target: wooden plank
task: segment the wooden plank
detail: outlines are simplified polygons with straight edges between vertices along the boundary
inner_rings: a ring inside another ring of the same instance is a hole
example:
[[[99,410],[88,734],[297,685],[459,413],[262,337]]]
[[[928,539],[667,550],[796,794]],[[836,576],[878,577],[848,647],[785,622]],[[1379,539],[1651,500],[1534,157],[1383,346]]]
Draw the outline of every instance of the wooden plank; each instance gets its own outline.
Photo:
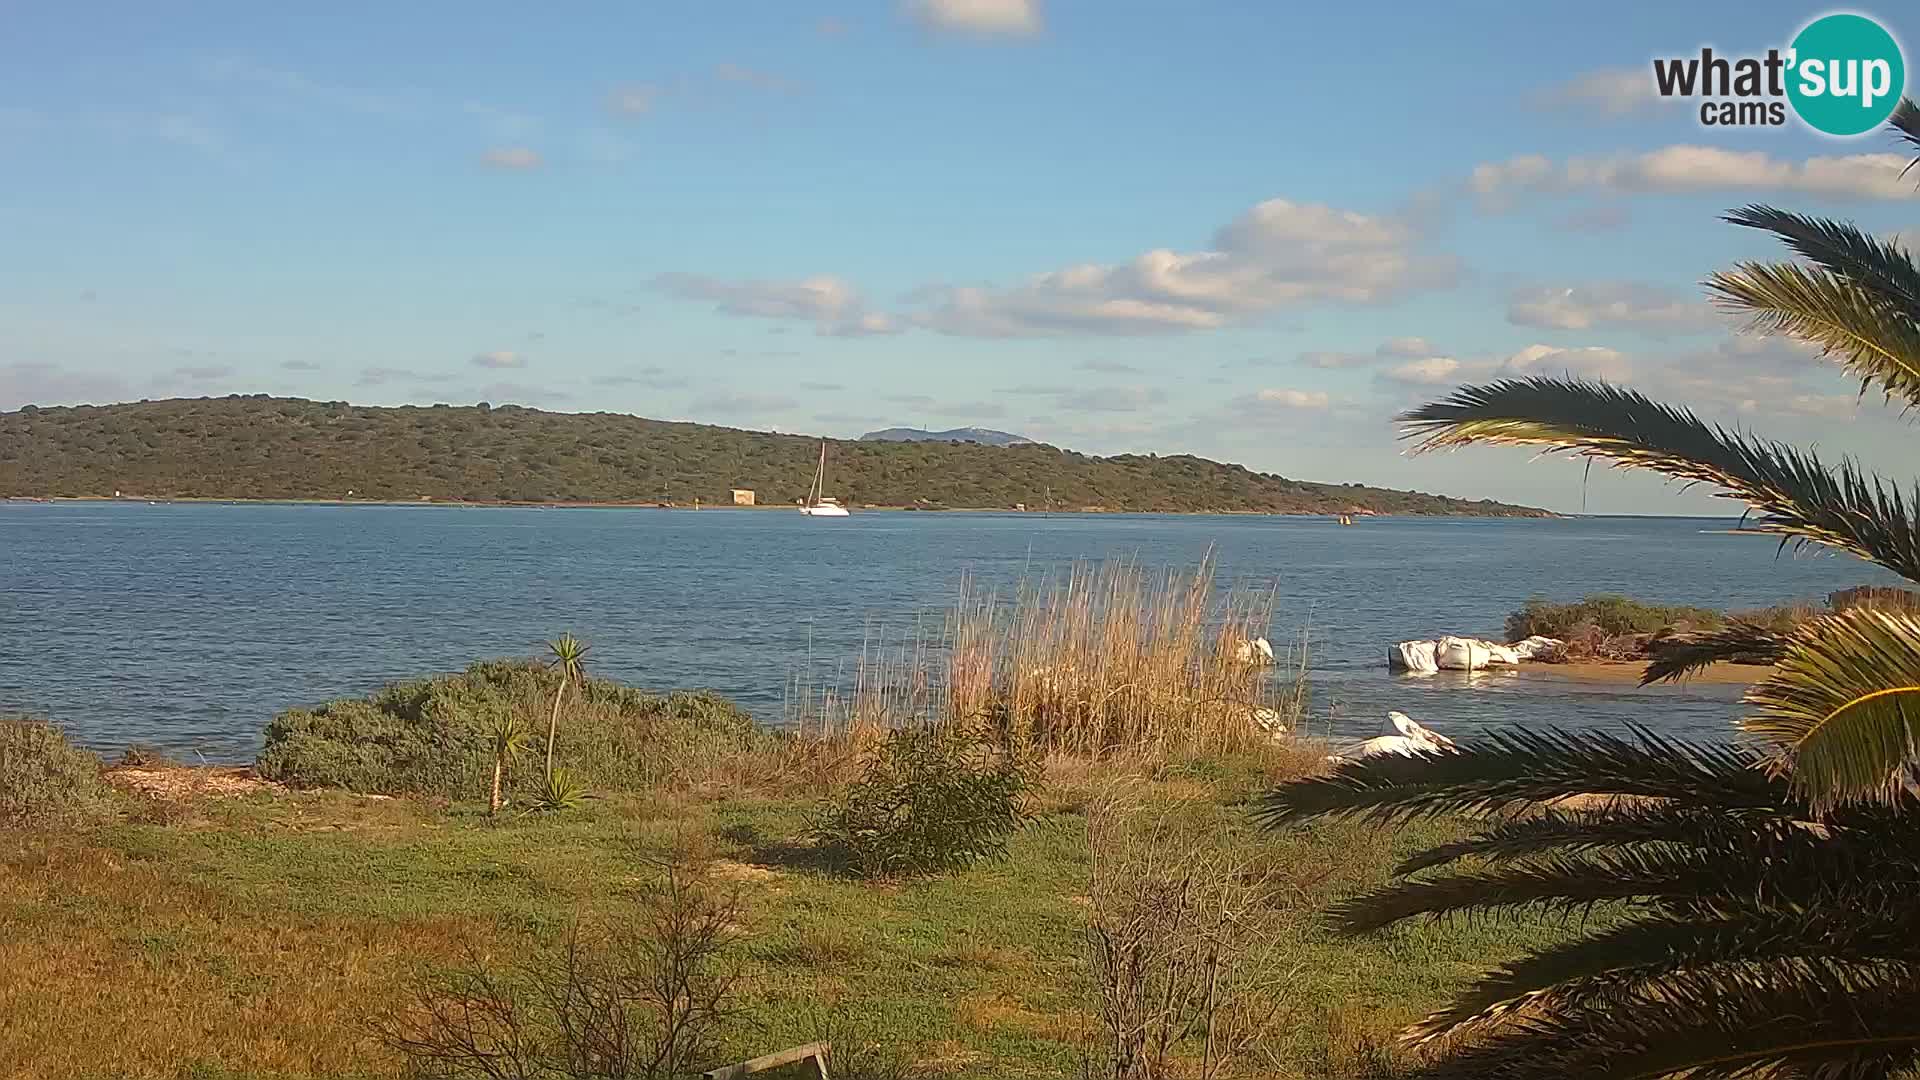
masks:
[[[719,1067],[703,1074],[706,1080],[738,1080],[749,1075],[812,1059],[816,1067],[819,1080],[829,1080],[825,1061],[829,1044],[822,1042],[807,1044],[770,1054],[737,1064]]]

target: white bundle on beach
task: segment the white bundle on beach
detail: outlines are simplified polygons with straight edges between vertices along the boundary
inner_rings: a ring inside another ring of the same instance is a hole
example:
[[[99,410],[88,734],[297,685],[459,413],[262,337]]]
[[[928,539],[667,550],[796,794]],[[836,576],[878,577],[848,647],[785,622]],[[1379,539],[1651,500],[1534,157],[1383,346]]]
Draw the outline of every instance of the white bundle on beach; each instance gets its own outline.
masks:
[[[1488,667],[1491,662],[1491,654],[1487,643],[1476,639],[1447,636],[1436,641],[1436,661],[1439,668],[1445,670],[1475,671]]]
[[[1440,670],[1436,658],[1436,643],[1431,640],[1404,641],[1388,647],[1388,663],[1390,670],[1398,670],[1416,673],[1432,673]]]

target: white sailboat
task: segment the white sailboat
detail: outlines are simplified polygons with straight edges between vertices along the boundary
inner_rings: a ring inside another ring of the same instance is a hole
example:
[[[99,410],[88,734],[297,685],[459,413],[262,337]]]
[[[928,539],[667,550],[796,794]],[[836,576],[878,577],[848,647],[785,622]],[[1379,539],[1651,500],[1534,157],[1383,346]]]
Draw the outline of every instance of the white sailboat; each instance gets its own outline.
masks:
[[[810,488],[806,501],[800,508],[803,514],[818,517],[849,517],[849,511],[838,503],[836,499],[824,496],[824,470],[826,455],[826,442],[823,440],[815,478]]]

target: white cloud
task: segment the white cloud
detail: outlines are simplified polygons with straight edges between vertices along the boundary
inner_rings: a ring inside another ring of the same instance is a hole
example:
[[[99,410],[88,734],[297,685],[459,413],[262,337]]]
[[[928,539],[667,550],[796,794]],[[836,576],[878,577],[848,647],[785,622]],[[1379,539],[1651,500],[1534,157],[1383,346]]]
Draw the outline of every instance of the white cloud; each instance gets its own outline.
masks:
[[[686,273],[668,273],[654,278],[654,287],[675,297],[713,302],[717,310],[735,316],[808,321],[814,322],[817,334],[833,336],[861,336],[896,333],[900,328],[894,319],[882,313],[867,311],[858,290],[845,280],[827,274],[794,281],[751,280],[731,281]]]
[[[1384,377],[1395,382],[1417,385],[1438,385],[1457,381],[1463,365],[1456,359],[1449,357],[1431,357],[1399,365],[1385,372]]]
[[[1079,369],[1096,372],[1114,374],[1141,374],[1141,369],[1134,365],[1118,361],[1104,360],[1087,360],[1078,365]]]
[[[538,152],[526,147],[501,147],[487,150],[482,157],[483,163],[491,167],[510,170],[528,170],[538,168],[543,163],[541,156]]]
[[[1591,346],[1568,348],[1535,343],[1507,357],[1500,365],[1496,373],[1505,376],[1568,376],[1617,382],[1626,381],[1632,374],[1633,368],[1625,355],[1615,349]]]
[[[1412,336],[1392,338],[1382,343],[1376,351],[1381,357],[1420,357],[1432,355],[1435,351],[1432,345],[1422,337]]]
[[[930,30],[980,36],[1023,37],[1039,34],[1044,26],[1039,0],[906,0],[902,8],[918,25]]]
[[[1085,264],[1038,275],[1010,288],[935,286],[919,293],[932,306],[912,316],[915,323],[946,334],[989,337],[1019,337],[1070,334],[1149,334],[1211,329],[1279,310],[1322,303],[1379,304],[1417,290],[1451,284],[1457,269],[1455,259],[1422,253],[1416,231],[1404,221],[1275,198],[1259,204],[1217,231],[1211,249],[1186,253],[1156,248],[1124,264]]]
[[[1622,328],[1658,333],[1665,332],[1685,333],[1710,330],[1723,326],[1723,321],[1704,299],[1653,286],[1628,283],[1598,283],[1567,287],[1536,287],[1516,289],[1509,294],[1508,321],[1516,325],[1567,330]]]
[[[526,367],[527,361],[523,355],[507,350],[496,350],[475,355],[470,360],[474,366],[487,369],[518,369]]]
[[[1674,100],[1660,97],[1656,90],[1650,68],[1598,69],[1579,75],[1538,95],[1537,103],[1546,107],[1579,109],[1613,117],[1620,117],[1657,108]]]
[[[1712,146],[1674,145],[1644,153],[1556,160],[1540,155],[1525,155],[1477,166],[1468,181],[1469,191],[1495,207],[1517,194],[1592,191],[1643,193],[1756,190],[1787,191],[1841,198],[1907,199],[1918,194],[1913,178],[1900,175],[1909,162],[1903,155],[1892,153],[1816,156],[1796,161],[1776,158],[1762,151],[1736,151]]]
[[[1397,337],[1383,342],[1371,352],[1309,351],[1298,354],[1297,362],[1305,366],[1326,369],[1337,369],[1368,366],[1390,359],[1431,357],[1438,351],[1423,337]]]
[[[1251,403],[1257,406],[1299,410],[1325,411],[1331,404],[1329,393],[1322,391],[1307,391],[1290,388],[1265,388],[1251,395]]]

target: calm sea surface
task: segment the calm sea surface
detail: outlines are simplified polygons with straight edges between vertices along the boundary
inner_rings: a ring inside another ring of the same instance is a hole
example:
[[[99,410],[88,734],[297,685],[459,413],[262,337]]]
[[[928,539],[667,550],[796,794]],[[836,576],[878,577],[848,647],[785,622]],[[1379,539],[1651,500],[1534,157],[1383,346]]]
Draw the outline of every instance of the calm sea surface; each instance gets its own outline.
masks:
[[[1566,520],[1367,519],[1346,527],[1311,518],[876,512],[823,521],[784,511],[0,503],[0,708],[52,716],[85,743],[108,750],[137,740],[213,761],[250,758],[262,727],[277,709],[370,691],[387,681],[461,667],[476,657],[534,654],[543,639],[567,628],[591,641],[596,672],[656,689],[712,687],[775,723],[796,674],[824,683],[850,675],[864,638],[900,634],[953,599],[963,573],[990,587],[1085,561],[1127,556],[1151,567],[1190,567],[1212,551],[1223,583],[1277,586],[1276,645],[1310,629],[1316,727],[1353,735],[1379,732],[1385,710],[1396,707],[1448,734],[1504,724],[1617,725],[1638,719],[1692,736],[1720,736],[1739,710],[1734,686],[1638,689],[1529,675],[1393,677],[1383,667],[1388,642],[1449,632],[1496,635],[1506,613],[1534,594],[1564,599],[1607,590],[1671,602],[1748,608],[1895,577],[1847,556],[1778,554],[1771,539],[1710,534],[1731,520],[1613,518]]]

